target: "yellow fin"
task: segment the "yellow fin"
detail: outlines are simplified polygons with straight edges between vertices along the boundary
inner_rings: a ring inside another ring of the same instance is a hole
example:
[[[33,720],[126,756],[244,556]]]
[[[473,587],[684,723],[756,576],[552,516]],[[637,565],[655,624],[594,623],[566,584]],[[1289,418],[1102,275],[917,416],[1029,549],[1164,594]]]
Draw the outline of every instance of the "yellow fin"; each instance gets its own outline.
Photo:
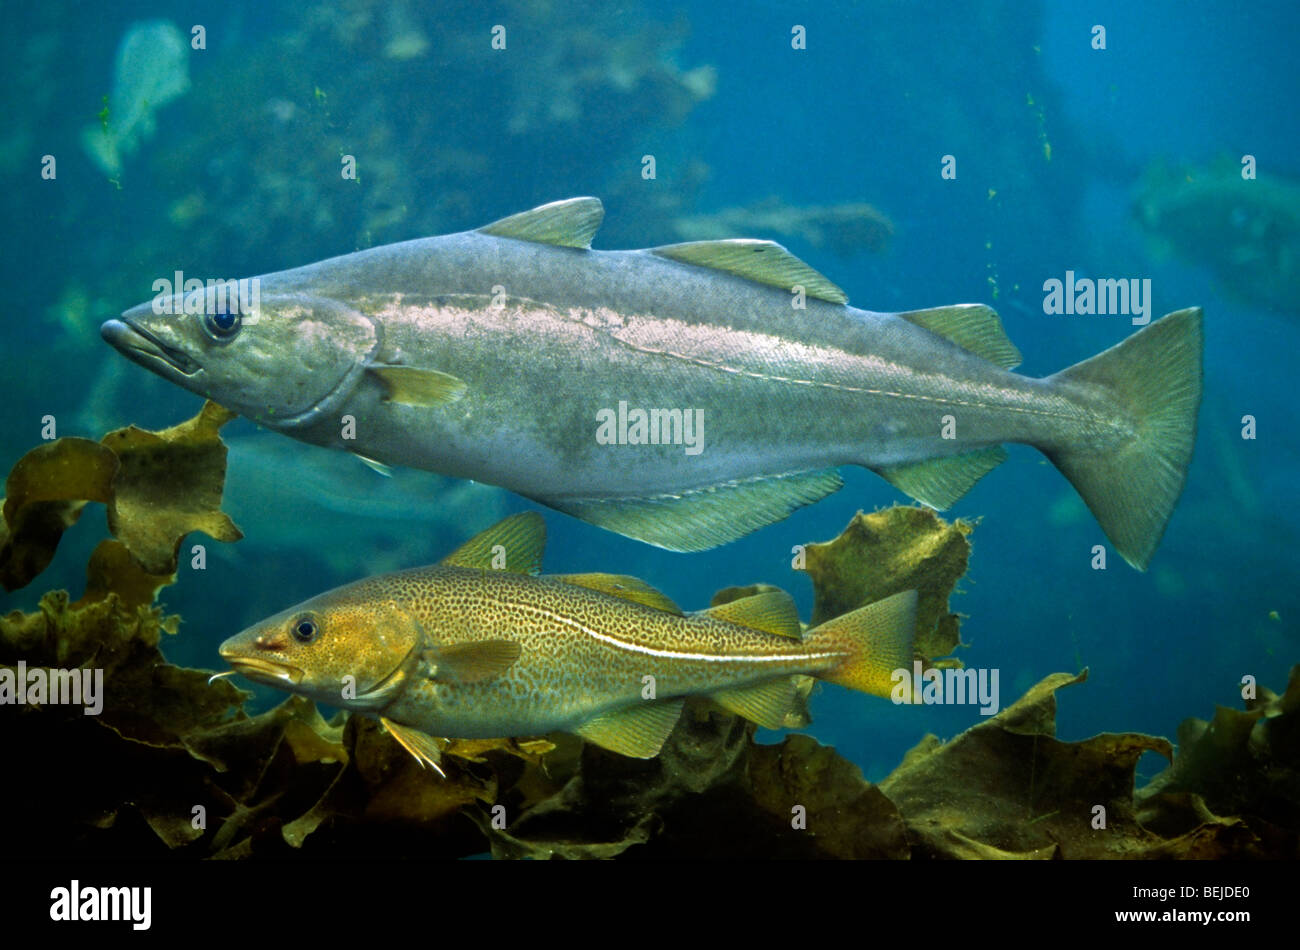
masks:
[[[833,669],[817,674],[818,678],[877,696],[890,697],[894,684],[892,675],[895,670],[910,670],[912,662],[917,592],[909,589],[861,607],[826,622],[808,631],[805,637],[811,648],[841,651],[846,655],[845,661]]]
[[[896,314],[902,318],[947,339],[951,342],[1005,369],[1010,369],[1018,365],[1023,357],[1006,335],[998,315],[992,308],[978,304],[962,304]]]
[[[436,740],[424,733],[411,727],[399,724],[385,717],[380,717],[380,722],[388,731],[422,766],[429,765],[441,776],[445,778],[445,773],[439,765],[441,752]]]
[[[790,595],[780,589],[757,594],[708,608],[704,613],[714,618],[765,632],[800,640],[802,636],[796,605]]]
[[[480,233],[525,241],[584,249],[589,249],[592,239],[602,223],[604,212],[602,203],[595,197],[579,197],[550,203],[504,218],[478,229]]]
[[[444,565],[486,570],[497,569],[526,574],[537,574],[540,569],[545,540],[545,523],[537,512],[523,512],[508,517],[470,539],[442,560]]]
[[[463,397],[467,390],[466,384],[457,377],[439,371],[410,366],[372,364],[366,368],[382,383],[386,391],[385,400],[404,405],[422,407],[432,407],[456,402]]]
[[[569,584],[601,592],[615,597],[647,606],[680,616],[683,615],[681,609],[666,595],[637,578],[631,576],[602,573],[555,575],[553,579]]]
[[[449,679],[461,684],[473,683],[492,678],[510,668],[520,658],[521,648],[519,642],[503,639],[457,643],[432,649],[433,677],[440,679]]]
[[[690,242],[653,248],[651,253],[680,262],[722,271],[759,283],[780,288],[788,292],[796,285],[803,287],[807,296],[838,304],[846,304],[848,299],[843,290],[783,247],[771,241],[751,239],[728,239],[724,240]]]
[[[583,738],[597,745],[626,756],[637,758],[651,758],[657,755],[675,726],[680,715],[684,700],[680,698],[666,701],[644,702],[607,713],[589,721],[575,730]]]
[[[907,495],[927,506],[941,510],[948,508],[963,496],[976,482],[1008,457],[1005,449],[998,445],[967,453],[932,459],[910,464],[877,468],[877,473]]]
[[[729,482],[674,494],[635,497],[587,499],[537,497],[539,502],[600,527],[668,550],[686,552],[702,551],[727,543],[784,518],[799,507],[815,502],[838,490],[843,483],[836,469],[828,469]]]
[[[789,728],[792,721],[799,728],[809,721],[805,700],[808,694],[800,689],[801,684],[794,677],[784,676],[779,678],[741,687],[734,687],[715,691],[709,694],[712,700],[725,709],[769,729]]]

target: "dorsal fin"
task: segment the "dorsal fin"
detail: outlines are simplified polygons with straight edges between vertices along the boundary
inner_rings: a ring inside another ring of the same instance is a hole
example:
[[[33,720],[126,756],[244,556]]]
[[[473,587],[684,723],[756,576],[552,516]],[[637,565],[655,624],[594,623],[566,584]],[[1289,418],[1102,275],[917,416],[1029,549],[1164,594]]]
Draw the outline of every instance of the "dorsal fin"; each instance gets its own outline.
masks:
[[[728,239],[723,240],[691,242],[657,247],[650,250],[654,254],[684,263],[720,270],[750,280],[789,291],[796,285],[802,286],[807,296],[838,304],[845,304],[849,301],[842,289],[780,245],[771,241],[751,239]]]
[[[504,218],[478,229],[480,233],[525,241],[584,249],[589,249],[592,240],[603,220],[604,210],[600,200],[593,197],[578,197],[550,203]]]
[[[753,595],[708,608],[704,613],[713,618],[781,636],[797,639],[803,637],[795,603],[788,593],[779,589]]]
[[[485,570],[499,569],[511,572],[536,575],[540,570],[542,554],[545,543],[545,523],[537,512],[523,512],[506,518],[467,541],[441,561],[445,565]],[[500,563],[503,554],[504,564]]]
[[[1005,369],[1015,368],[1021,361],[1021,354],[1005,333],[998,315],[992,308],[978,304],[962,304],[896,314],[898,316],[947,339],[951,342]]]
[[[631,576],[602,573],[588,573],[584,574],[555,575],[553,579],[569,584],[601,592],[614,597],[637,603],[680,616],[683,616],[681,609],[666,595],[637,578]]]

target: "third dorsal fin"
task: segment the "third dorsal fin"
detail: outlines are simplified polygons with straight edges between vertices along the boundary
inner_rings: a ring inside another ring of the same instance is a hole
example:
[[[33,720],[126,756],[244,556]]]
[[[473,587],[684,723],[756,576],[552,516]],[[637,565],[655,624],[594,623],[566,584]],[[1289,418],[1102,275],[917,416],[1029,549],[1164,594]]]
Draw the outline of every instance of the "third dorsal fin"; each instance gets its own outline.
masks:
[[[480,233],[532,242],[584,249],[589,249],[593,238],[603,220],[604,210],[600,200],[593,197],[578,197],[550,203],[504,218],[478,229]]]
[[[684,263],[720,270],[753,281],[789,291],[796,285],[803,287],[807,296],[838,304],[847,304],[848,297],[839,287],[780,245],[770,241],[751,239],[730,239],[724,240],[691,242],[651,248],[653,254]]]
[[[978,304],[961,304],[896,314],[902,318],[947,339],[951,342],[1005,369],[1010,369],[1021,363],[1021,354],[1005,333],[998,315],[992,308]]]

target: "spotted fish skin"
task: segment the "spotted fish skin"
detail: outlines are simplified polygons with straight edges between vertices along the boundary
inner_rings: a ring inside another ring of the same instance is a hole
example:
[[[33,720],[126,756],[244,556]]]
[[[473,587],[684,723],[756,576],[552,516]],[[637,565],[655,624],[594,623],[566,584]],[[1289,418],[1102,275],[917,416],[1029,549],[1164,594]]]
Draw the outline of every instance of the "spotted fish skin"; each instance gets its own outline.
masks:
[[[906,591],[866,606],[802,634],[792,599],[776,589],[688,615],[638,579],[605,574],[535,576],[545,529],[539,515],[530,513],[512,516],[468,542],[440,564],[363,579],[315,597],[249,628],[222,644],[221,655],[247,677],[380,719],[417,757],[436,762],[436,753],[422,737],[487,738],[573,731],[616,751],[646,757],[656,754],[674,723],[684,697],[699,695],[775,728],[803,715],[798,678],[812,675],[881,696],[891,695],[891,671],[911,665],[916,592]]]
[[[655,694],[662,698],[705,693],[797,673],[817,673],[841,664],[848,650],[831,643],[813,645],[700,614],[682,617],[551,578],[441,566],[396,573],[384,580],[394,600],[407,605],[426,630],[439,630],[442,643],[469,643],[508,638],[520,644],[521,656],[505,673],[485,681],[458,685],[420,677],[385,713],[432,734],[473,738],[569,730],[596,716],[642,701],[646,675],[654,678]]]

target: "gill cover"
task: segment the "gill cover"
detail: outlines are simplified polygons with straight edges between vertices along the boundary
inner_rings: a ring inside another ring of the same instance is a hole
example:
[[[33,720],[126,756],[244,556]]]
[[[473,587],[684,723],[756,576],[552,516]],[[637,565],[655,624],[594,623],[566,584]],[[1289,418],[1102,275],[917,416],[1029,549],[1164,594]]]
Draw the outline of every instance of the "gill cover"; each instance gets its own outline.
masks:
[[[263,293],[256,311],[236,314],[224,309],[186,313],[182,297],[173,298],[175,313],[155,313],[152,301],[127,310],[119,321],[109,321],[104,328],[104,337],[129,358],[177,384],[217,402],[257,422],[279,429],[303,426],[332,411],[353,391],[381,340],[375,322],[340,301],[307,293]]]

